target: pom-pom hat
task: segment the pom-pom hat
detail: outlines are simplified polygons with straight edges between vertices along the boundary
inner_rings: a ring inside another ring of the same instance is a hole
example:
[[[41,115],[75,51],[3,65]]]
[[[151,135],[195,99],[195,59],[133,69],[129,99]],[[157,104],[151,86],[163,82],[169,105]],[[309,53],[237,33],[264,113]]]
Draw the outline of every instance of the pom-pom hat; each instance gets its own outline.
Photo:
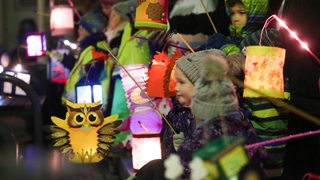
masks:
[[[226,57],[224,56],[220,56],[213,54],[211,54],[202,59],[200,66],[199,78],[195,84],[195,94],[192,100],[191,106],[191,110],[195,117],[205,120],[209,120],[219,116],[222,116],[232,112],[236,112],[238,109],[238,102],[233,83],[227,76],[228,70],[229,69]]]

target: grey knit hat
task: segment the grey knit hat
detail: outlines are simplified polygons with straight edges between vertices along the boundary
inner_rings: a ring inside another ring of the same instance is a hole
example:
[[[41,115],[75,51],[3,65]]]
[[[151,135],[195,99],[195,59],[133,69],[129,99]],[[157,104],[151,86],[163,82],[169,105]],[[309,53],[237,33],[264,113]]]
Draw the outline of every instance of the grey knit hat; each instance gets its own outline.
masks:
[[[129,10],[129,3],[126,1],[122,2],[120,2],[113,5],[112,8],[113,10],[117,11],[122,18],[126,20],[130,19],[128,18]]]
[[[191,110],[195,117],[200,119],[209,120],[219,116],[223,116],[228,113],[237,111],[238,107],[238,102],[233,83],[230,79],[226,76],[228,71],[228,64],[225,56],[219,56],[211,54],[202,60],[200,66],[200,75],[199,79],[195,82],[195,94],[192,100]]]
[[[220,54],[220,56],[224,56],[224,53],[221,51],[217,49],[209,49],[205,50],[199,51],[192,53],[191,53],[178,59],[176,62],[176,66],[181,70],[192,83],[195,84],[196,80],[199,78],[200,70],[199,68],[201,60],[208,54]]]

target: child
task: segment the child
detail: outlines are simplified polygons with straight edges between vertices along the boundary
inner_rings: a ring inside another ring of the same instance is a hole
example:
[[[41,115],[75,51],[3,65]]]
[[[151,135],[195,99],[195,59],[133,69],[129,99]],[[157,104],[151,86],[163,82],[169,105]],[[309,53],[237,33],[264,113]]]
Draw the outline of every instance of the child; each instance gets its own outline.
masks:
[[[176,150],[185,137],[186,138],[190,137],[193,132],[195,128],[195,124],[193,116],[190,110],[191,100],[194,93],[194,85],[196,81],[199,77],[199,68],[200,60],[208,53],[213,53],[218,50],[210,49],[212,50],[207,50],[199,51],[187,55],[182,57],[176,61],[176,65],[175,69],[174,74],[176,81],[176,86],[175,88],[176,96],[173,102],[173,107],[170,111],[166,117],[173,127],[178,134],[174,135],[172,131],[167,124],[164,124],[162,136],[162,158],[165,159],[172,153],[176,152]],[[175,140],[173,142],[173,136]]]
[[[65,104],[65,101],[68,100],[72,102],[77,102],[76,98],[75,89],[77,85],[92,83],[102,84],[102,102],[104,110],[106,108],[108,91],[110,76],[105,69],[108,62],[106,61],[107,57],[107,51],[108,45],[103,34],[103,30],[106,26],[106,19],[104,15],[96,11],[89,11],[83,16],[79,22],[79,26],[78,33],[79,33],[78,40],[80,49],[80,53],[79,58],[71,71],[64,89],[64,93],[62,97],[62,103]]]
[[[194,152],[207,143],[218,138],[232,136],[241,136],[245,138],[245,143],[247,144],[260,141],[249,121],[242,112],[239,106],[233,83],[231,81],[226,75],[228,71],[228,66],[225,54],[222,51],[218,52],[217,50],[215,54],[209,54],[201,60],[199,78],[195,85],[195,94],[192,99],[191,110],[195,118],[196,128],[190,138],[186,138],[180,146],[177,152],[180,157],[182,163],[185,167],[185,171],[183,175],[183,179],[188,179],[190,171],[187,166],[187,164],[191,159]],[[264,153],[263,149],[250,150],[249,153],[251,157],[265,154]]]

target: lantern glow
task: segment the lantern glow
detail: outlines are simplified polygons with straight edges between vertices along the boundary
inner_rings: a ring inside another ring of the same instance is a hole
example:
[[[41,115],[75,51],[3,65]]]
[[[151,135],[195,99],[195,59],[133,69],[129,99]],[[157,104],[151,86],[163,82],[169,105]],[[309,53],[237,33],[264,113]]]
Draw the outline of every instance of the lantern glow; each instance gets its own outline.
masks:
[[[263,97],[284,98],[284,84],[283,71],[285,56],[285,49],[276,47],[266,46],[248,46],[246,49],[245,75],[244,84],[244,91],[243,96],[251,98],[254,97]]]
[[[51,35],[54,36],[58,36],[62,35],[71,34],[73,33],[74,25],[74,21],[73,10],[70,6],[64,5],[58,5],[51,8],[50,23]]]
[[[3,85],[3,93],[7,94],[16,95],[24,96],[27,94],[19,87],[14,86],[13,84],[8,82],[4,82]],[[4,71],[4,73],[18,78],[27,83],[28,84],[29,84],[31,79],[31,75],[27,73],[23,72],[15,71]]]
[[[132,154],[133,168],[136,172],[138,170],[144,165],[150,161],[156,159],[161,159],[160,135],[161,134],[155,133],[156,134],[146,133],[142,133],[140,134],[133,134],[132,139]]]
[[[102,102],[102,86],[99,84],[90,84],[86,85],[80,85],[76,86],[76,99],[77,103],[89,103],[98,102]]]
[[[26,51],[26,56],[29,57],[40,57],[45,55],[46,53],[46,38],[44,33],[33,33],[31,34],[27,34],[25,40],[25,45],[27,50]]]

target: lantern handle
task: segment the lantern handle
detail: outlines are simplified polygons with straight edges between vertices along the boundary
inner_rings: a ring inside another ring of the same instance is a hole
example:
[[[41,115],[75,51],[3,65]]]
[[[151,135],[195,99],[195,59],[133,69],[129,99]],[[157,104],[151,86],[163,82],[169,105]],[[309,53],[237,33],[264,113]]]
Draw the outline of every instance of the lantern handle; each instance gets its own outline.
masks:
[[[206,12],[207,15],[212,27],[213,27],[214,32],[217,33],[218,32],[210,16],[206,7],[203,2],[203,0],[200,0],[201,3],[203,7]]]

